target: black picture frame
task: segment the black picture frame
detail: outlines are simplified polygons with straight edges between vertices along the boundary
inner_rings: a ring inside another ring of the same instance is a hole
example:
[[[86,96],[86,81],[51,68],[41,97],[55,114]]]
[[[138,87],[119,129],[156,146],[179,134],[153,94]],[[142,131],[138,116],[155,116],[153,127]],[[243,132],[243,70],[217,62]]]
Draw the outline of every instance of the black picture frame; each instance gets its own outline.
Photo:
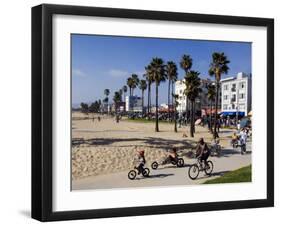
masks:
[[[274,206],[274,19],[230,16],[208,15],[184,13],[151,11],[110,8],[105,8],[43,4],[32,8],[32,218],[43,221],[71,220],[75,219],[98,218],[132,216],[139,215],[162,214],[187,212],[236,209],[264,207],[270,207]],[[263,27],[267,27],[267,134],[267,198],[263,199],[242,201],[234,201],[188,204],[175,204],[155,206],[85,210],[79,210],[56,212],[52,210],[52,125],[52,100],[53,96],[52,91],[52,18],[54,14],[75,15],[120,18],[187,22],[221,24],[228,25],[242,25]]]

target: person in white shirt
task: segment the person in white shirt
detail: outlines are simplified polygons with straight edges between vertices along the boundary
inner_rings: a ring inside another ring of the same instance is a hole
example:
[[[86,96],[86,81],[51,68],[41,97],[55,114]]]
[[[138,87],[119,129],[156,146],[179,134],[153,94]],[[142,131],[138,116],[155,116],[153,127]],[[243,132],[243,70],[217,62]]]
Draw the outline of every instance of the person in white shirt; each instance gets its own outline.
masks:
[[[242,129],[240,132],[240,139],[241,153],[242,154],[246,153],[246,146],[247,138],[247,134],[245,130],[246,129]]]

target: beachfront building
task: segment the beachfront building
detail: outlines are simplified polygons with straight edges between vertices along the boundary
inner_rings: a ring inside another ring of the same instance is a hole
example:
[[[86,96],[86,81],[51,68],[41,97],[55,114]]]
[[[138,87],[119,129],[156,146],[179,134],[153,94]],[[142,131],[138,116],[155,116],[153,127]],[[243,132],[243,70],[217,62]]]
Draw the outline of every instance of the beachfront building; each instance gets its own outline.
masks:
[[[209,99],[208,98],[208,86],[211,84],[215,84],[213,80],[207,79],[201,79],[201,83],[200,87],[202,91],[199,95],[199,96],[195,101],[195,110],[198,115],[202,114],[202,112],[209,112],[211,107],[211,103]],[[186,87],[184,81],[185,80],[179,80],[175,82],[175,92],[179,97],[178,101],[179,103],[177,110],[180,113],[184,113],[186,110],[186,96],[184,95],[184,91]],[[222,107],[220,105],[221,101],[221,93],[219,93],[219,97],[218,108],[219,109]],[[214,103],[212,103],[213,107],[214,109]]]
[[[137,96],[126,96],[125,101],[125,107],[127,112],[133,112],[131,111],[136,112],[142,112],[142,98]]]
[[[111,107],[113,112],[115,112],[116,109],[118,113],[119,112],[124,112],[125,110],[125,104],[127,103],[123,102],[120,102],[116,103],[117,105],[116,107],[114,102],[112,105],[112,107]]]
[[[237,76],[230,77],[223,79],[221,79],[221,88],[222,98],[221,102],[222,110],[222,115],[225,116],[235,116],[238,114],[240,117],[247,116],[251,109],[252,101],[251,103],[252,95],[252,88],[251,75],[248,75],[242,72],[238,72]]]

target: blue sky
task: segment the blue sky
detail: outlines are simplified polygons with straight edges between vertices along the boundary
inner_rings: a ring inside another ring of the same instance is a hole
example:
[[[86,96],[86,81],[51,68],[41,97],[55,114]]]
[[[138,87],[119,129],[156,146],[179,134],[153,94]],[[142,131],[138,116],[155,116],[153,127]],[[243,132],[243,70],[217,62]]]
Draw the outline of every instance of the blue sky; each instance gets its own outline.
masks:
[[[193,40],[163,39],[153,38],[118,37],[114,36],[86,35],[80,35],[72,34],[72,104],[75,105],[84,102],[92,102],[98,99],[104,99],[104,89],[109,88],[112,94],[126,84],[126,79],[133,73],[137,73],[142,80],[144,72],[144,67],[149,64],[153,57],[161,57],[165,62],[174,61],[178,67],[178,76],[181,80],[185,74],[179,65],[180,60],[183,54],[187,54],[191,56],[193,60],[193,65],[192,69],[200,72],[202,78],[211,78],[208,74],[208,70],[211,60],[211,56],[213,52],[224,52],[231,61],[229,65],[230,69],[228,75],[223,77],[236,75],[239,72],[251,73],[251,43],[232,42]],[[168,81],[161,84],[159,91],[159,103],[163,103],[167,102],[167,93]],[[154,104],[154,85],[152,91],[152,100]],[[137,88],[134,93],[141,96],[141,93]],[[110,95],[110,102],[113,96]]]

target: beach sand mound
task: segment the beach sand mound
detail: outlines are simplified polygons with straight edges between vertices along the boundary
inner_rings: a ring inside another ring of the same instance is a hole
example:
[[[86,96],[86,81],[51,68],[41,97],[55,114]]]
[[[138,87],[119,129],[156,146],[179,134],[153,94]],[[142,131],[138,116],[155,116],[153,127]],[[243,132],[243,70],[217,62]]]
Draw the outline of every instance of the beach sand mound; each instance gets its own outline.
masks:
[[[87,147],[83,146],[76,147],[72,149],[72,179],[78,179],[90,176],[110,173],[133,169],[134,165],[134,159],[136,155],[136,149],[133,147],[96,147]],[[146,147],[145,150],[146,165],[149,166],[154,161],[159,160],[167,156],[167,150],[159,150],[159,148],[150,148]]]

